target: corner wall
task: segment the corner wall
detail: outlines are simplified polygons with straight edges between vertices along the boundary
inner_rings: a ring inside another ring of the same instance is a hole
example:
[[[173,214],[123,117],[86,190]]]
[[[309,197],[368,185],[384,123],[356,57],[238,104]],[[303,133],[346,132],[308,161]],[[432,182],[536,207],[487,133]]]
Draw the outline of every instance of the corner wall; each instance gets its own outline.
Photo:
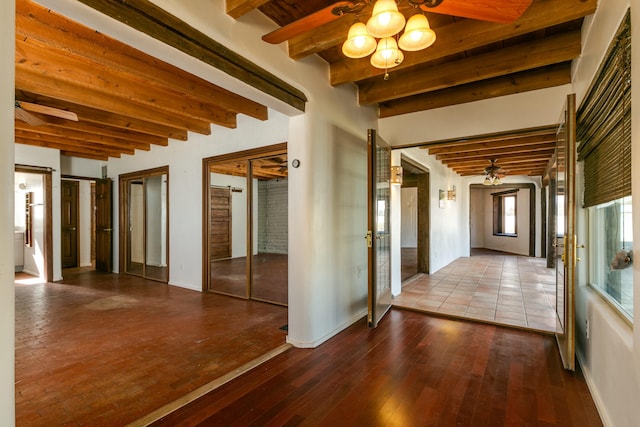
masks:
[[[640,417],[640,407],[637,400],[640,395],[640,329],[636,326],[640,320],[640,264],[633,263],[634,299],[634,315],[636,327],[631,327],[615,312],[603,298],[588,286],[588,264],[580,261],[576,277],[576,351],[593,397],[599,410],[605,426],[626,427],[636,426]],[[630,4],[628,0],[599,1],[597,13],[586,22],[583,31],[583,53],[574,68],[574,87],[579,105],[584,97],[613,37]],[[640,188],[640,137],[638,126],[640,122],[640,91],[633,89],[632,94],[632,187]],[[632,15],[632,80],[640,83],[640,18],[636,10]],[[587,238],[587,210],[577,208],[577,242],[587,244],[585,251],[589,250]],[[640,197],[633,197],[633,224],[640,224]],[[578,164],[578,200],[582,200],[582,165]],[[634,241],[640,242],[640,227],[634,227]],[[589,337],[587,338],[587,320],[589,324]],[[583,259],[588,258],[583,251]]]
[[[15,37],[15,2],[9,1],[3,3],[3,9],[0,15],[0,73],[3,77],[0,81],[0,127],[1,131],[0,136],[0,198],[3,202],[0,206],[0,285],[0,344],[0,426],[15,426],[15,377],[14,372],[15,362],[14,358],[15,342],[14,265],[14,251],[13,247],[14,229],[14,109],[15,96],[14,85],[15,78],[14,59]]]

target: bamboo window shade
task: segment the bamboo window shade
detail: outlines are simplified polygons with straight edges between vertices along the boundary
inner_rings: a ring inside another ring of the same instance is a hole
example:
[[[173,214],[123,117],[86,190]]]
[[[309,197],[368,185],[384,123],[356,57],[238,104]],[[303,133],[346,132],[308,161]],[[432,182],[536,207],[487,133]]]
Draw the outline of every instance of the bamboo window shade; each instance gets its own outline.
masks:
[[[584,208],[608,202],[631,195],[631,27],[630,14],[628,10],[588,91],[577,113],[578,161],[584,161]]]

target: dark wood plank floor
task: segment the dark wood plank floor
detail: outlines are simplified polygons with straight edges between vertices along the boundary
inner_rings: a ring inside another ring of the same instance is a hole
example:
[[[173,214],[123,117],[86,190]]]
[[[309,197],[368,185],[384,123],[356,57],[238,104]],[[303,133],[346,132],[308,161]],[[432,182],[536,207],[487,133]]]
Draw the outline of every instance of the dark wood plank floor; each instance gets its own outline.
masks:
[[[586,427],[602,425],[581,372],[572,373],[563,371],[553,336],[489,325],[435,317],[393,308],[376,330],[367,329],[364,319],[315,349],[290,349],[253,370],[213,391],[154,424],[158,426],[283,426],[312,425],[341,426],[488,426],[543,426]]]
[[[19,280],[27,275],[16,275],[16,421],[18,426],[123,426],[165,405],[284,344],[286,332],[279,329],[287,323],[287,309],[283,307],[208,293],[201,293],[131,276],[101,273],[79,269],[75,274],[65,269],[65,280],[56,283],[20,284]]]

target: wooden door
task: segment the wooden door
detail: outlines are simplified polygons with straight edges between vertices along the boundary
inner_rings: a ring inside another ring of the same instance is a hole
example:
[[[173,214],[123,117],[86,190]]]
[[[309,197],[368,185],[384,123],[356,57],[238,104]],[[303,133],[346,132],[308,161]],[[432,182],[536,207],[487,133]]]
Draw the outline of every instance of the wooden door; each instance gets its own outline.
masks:
[[[576,185],[575,181],[576,165],[576,120],[575,93],[567,97],[563,116],[557,132],[556,147],[556,161],[552,176],[554,180],[556,213],[555,217],[556,257],[556,306],[557,320],[556,337],[564,367],[568,370],[575,370],[575,308],[574,295],[577,245],[575,231],[576,220],[575,203]]]
[[[232,254],[232,206],[231,189],[226,187],[218,187],[212,186],[210,190],[210,259],[213,260],[231,258]]]
[[[63,180],[61,184],[61,254],[62,268],[72,268],[78,266],[78,182]]]
[[[112,179],[101,179],[96,181],[96,270],[107,272],[111,272],[113,267],[112,260],[112,200]]]
[[[375,328],[391,305],[390,237],[390,190],[391,152],[390,148],[377,134],[375,130],[371,129],[368,132],[368,231],[366,236],[368,249],[368,325]]]

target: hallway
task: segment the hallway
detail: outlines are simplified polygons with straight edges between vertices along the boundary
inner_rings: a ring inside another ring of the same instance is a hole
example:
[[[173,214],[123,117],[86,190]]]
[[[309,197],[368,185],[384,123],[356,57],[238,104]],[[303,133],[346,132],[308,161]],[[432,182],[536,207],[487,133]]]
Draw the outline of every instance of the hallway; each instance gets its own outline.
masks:
[[[555,298],[555,270],[546,268],[546,259],[483,251],[479,255],[460,258],[431,275],[418,275],[403,283],[402,293],[392,300],[393,306],[435,314],[515,327],[527,328],[552,334],[556,329]]]
[[[31,276],[17,272],[15,285],[16,333],[16,423],[23,426],[64,425],[118,426],[127,424],[163,406],[285,344],[287,315],[285,307],[188,290],[124,274],[117,275],[79,269],[73,273],[65,270],[65,280],[54,283],[33,283]]]

